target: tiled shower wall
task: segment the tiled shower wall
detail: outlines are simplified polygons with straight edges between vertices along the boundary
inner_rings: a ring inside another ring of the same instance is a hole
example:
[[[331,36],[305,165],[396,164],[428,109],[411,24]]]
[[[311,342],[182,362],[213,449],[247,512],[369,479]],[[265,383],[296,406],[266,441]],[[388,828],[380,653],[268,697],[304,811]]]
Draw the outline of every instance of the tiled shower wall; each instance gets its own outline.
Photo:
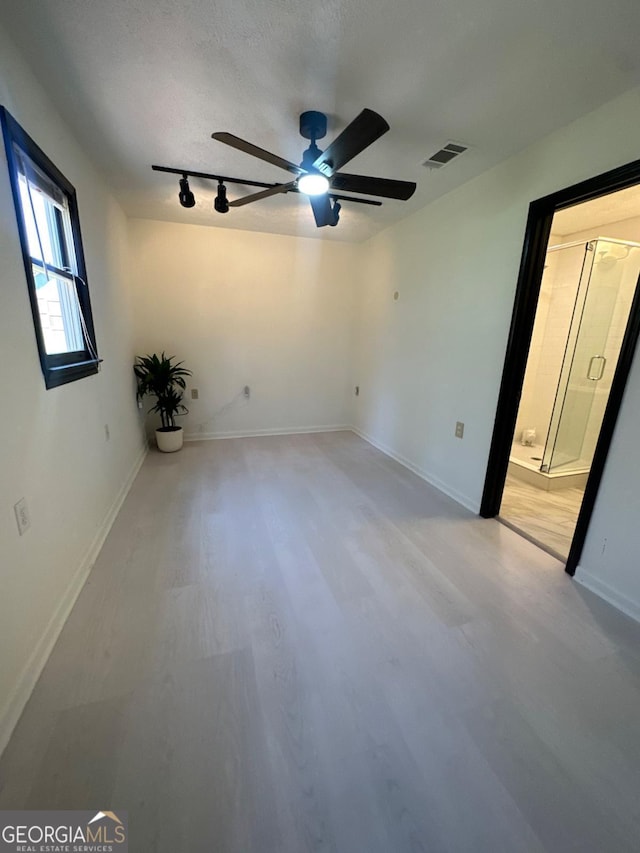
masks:
[[[536,429],[536,443],[543,445],[546,441],[580,277],[584,253],[581,246],[548,254],[542,285],[514,438],[519,442],[523,429]],[[610,364],[617,357],[625,330],[629,307],[636,284],[636,275],[631,266],[626,264],[621,284],[623,297],[616,305],[606,349],[604,353]],[[552,234],[549,245],[595,240],[598,236],[640,242],[640,218],[633,218],[583,231],[562,235]],[[604,381],[598,386],[587,428],[582,456],[590,458],[595,447],[611,382]]]

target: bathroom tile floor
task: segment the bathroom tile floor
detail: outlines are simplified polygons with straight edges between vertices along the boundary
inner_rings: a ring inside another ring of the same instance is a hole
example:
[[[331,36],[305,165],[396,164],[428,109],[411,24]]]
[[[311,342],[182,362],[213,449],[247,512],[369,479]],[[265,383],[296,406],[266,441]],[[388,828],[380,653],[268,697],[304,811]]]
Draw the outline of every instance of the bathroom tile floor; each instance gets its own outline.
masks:
[[[568,554],[584,492],[579,488],[571,488],[547,492],[508,475],[499,514],[500,519],[561,558],[565,560]]]

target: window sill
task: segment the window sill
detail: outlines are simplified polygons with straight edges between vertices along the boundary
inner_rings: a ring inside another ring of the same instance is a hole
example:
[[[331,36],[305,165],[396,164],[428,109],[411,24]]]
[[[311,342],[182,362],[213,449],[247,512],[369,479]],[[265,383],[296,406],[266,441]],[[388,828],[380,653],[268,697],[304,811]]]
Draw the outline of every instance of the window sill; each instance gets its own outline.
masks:
[[[91,359],[85,361],[77,362],[70,364],[55,366],[43,366],[46,388],[48,389],[72,382],[97,373],[102,359]]]

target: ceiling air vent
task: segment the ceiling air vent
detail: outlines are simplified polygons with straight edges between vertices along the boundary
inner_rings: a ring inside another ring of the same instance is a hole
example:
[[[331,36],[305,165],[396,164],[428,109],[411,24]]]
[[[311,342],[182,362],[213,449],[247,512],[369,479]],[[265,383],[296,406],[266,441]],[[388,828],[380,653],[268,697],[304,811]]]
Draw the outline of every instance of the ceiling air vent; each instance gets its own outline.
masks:
[[[441,149],[437,151],[421,164],[430,169],[438,169],[442,168],[450,162],[455,159],[468,150],[469,146],[461,145],[461,144],[449,141]]]

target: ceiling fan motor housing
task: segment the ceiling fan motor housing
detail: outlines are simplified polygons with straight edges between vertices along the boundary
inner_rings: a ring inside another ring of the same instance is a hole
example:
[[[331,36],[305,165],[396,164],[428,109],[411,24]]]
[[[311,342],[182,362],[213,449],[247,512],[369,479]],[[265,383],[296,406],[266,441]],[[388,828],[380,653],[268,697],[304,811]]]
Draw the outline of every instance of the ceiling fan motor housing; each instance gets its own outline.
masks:
[[[319,174],[319,171],[314,166],[314,162],[320,155],[322,153],[313,140],[312,141],[309,147],[303,154],[301,165],[302,168],[311,173]]]
[[[276,166],[296,176],[294,181],[269,185],[256,184],[267,188],[229,203],[229,207],[237,207],[275,195],[297,190],[308,196],[317,226],[335,226],[339,219],[340,206],[337,198],[378,206],[382,203],[374,200],[335,195],[335,191],[378,196],[402,200],[410,199],[417,186],[411,182],[342,173],[340,169],[357,156],[390,129],[385,119],[373,110],[364,108],[322,152],[318,148],[315,141],[323,138],[327,131],[327,118],[325,114],[312,110],[302,112],[299,117],[300,135],[311,142],[303,155],[302,163],[298,165],[227,132],[214,132],[213,138],[236,149]],[[228,181],[241,182],[228,177]]]
[[[317,111],[306,111],[300,114],[300,134],[305,138],[314,141],[322,138],[326,135],[327,129],[327,119],[325,114]]]

